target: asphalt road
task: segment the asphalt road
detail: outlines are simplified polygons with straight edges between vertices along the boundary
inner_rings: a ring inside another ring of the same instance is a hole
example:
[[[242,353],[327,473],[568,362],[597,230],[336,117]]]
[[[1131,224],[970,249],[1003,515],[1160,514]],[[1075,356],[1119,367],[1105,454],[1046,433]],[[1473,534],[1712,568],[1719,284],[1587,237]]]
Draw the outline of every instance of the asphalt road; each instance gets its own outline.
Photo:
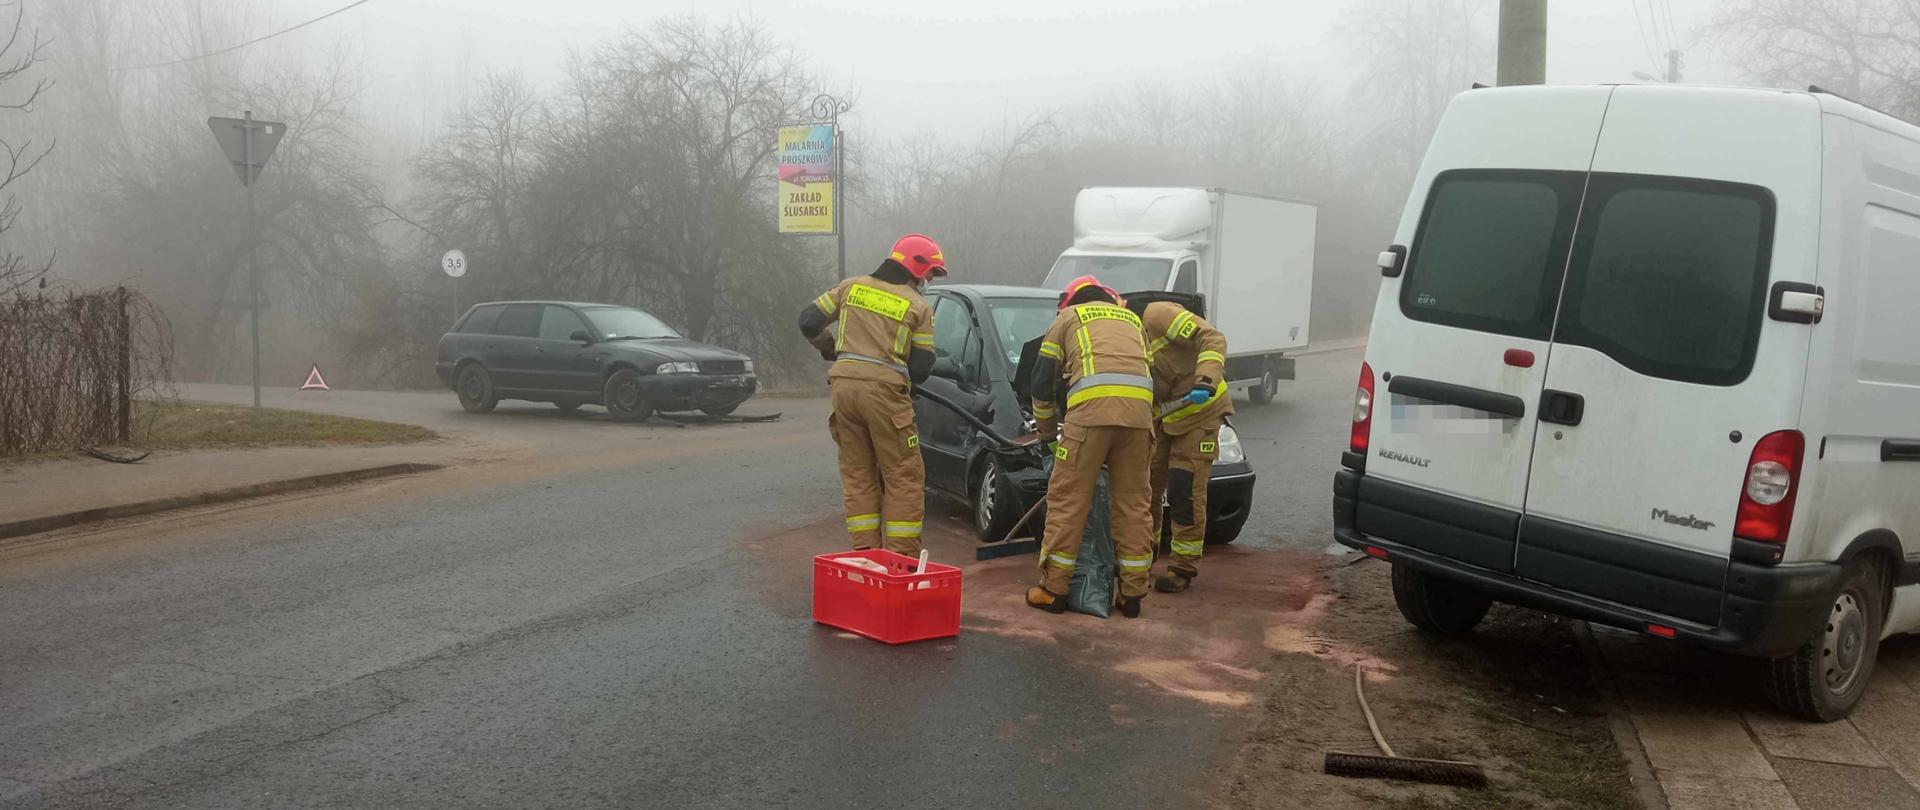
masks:
[[[1151,599],[1142,622],[1047,616],[1017,605],[1032,557],[968,566],[964,633],[956,639],[890,648],[810,623],[808,558],[844,543],[823,401],[760,399],[742,411],[784,409],[786,420],[762,425],[621,425],[526,404],[471,417],[447,395],[336,394],[280,403],[423,424],[494,450],[435,475],[108,526],[0,563],[0,806],[314,807],[495,806],[829,807],[1183,806],[1208,793],[1251,719],[1247,685],[1285,572],[1329,545],[1328,486],[1343,440],[1357,353],[1303,357],[1300,376],[1271,407],[1240,404],[1238,423],[1259,476],[1259,500],[1240,544],[1219,553],[1194,593]],[[929,543],[938,558],[965,557],[964,511],[933,505]]]

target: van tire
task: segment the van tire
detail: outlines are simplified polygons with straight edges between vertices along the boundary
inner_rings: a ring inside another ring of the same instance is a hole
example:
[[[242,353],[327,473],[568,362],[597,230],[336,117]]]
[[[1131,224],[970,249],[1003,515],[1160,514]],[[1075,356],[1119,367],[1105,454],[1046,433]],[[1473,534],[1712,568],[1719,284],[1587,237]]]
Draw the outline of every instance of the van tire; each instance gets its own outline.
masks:
[[[1265,361],[1262,366],[1263,370],[1261,380],[1249,389],[1249,397],[1252,404],[1261,405],[1266,405],[1271,403],[1277,394],[1278,380],[1270,361]]]
[[[1392,588],[1397,607],[1408,622],[1423,630],[1449,636],[1459,636],[1468,633],[1484,618],[1492,603],[1491,598],[1482,592],[1455,581],[1433,576],[1402,565],[1393,565],[1392,570]]]
[[[1791,656],[1769,661],[1768,698],[1778,710],[1809,720],[1829,723],[1846,717],[1863,697],[1877,661],[1878,644],[1885,619],[1886,580],[1880,564],[1872,559],[1855,558],[1845,563],[1846,575],[1829,613],[1829,621],[1817,627],[1806,643]]]

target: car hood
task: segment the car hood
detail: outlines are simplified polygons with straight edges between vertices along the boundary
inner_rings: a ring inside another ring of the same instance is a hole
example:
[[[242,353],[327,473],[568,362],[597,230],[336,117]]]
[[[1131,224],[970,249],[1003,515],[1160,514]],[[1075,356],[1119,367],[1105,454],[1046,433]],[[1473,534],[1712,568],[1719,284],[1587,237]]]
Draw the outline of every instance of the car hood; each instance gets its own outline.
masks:
[[[747,355],[685,338],[666,338],[604,342],[599,346],[614,353],[655,357],[665,361],[693,361],[748,360]]]

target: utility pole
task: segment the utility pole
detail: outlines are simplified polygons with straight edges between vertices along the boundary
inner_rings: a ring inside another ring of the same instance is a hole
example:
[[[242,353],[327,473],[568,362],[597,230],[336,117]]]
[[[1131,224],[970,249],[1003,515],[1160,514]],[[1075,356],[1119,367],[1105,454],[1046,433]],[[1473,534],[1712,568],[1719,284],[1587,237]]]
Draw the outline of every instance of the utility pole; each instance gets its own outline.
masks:
[[[1545,84],[1547,37],[1547,0],[1501,0],[1498,25],[1497,84],[1501,86],[1539,84]]]
[[[252,355],[252,384],[253,406],[257,411],[261,406],[260,365],[260,335],[259,316],[261,301],[258,262],[258,235],[253,177],[247,177],[244,185],[247,205],[247,225],[249,237],[249,283],[251,303],[249,308],[251,331]],[[253,136],[254,124],[252,112],[248,110],[243,113],[245,124],[242,128],[243,158],[244,165],[250,170],[254,164],[253,153]]]
[[[1682,52],[1676,49],[1667,51],[1668,64],[1665,81],[1669,84],[1678,84],[1681,80]]]

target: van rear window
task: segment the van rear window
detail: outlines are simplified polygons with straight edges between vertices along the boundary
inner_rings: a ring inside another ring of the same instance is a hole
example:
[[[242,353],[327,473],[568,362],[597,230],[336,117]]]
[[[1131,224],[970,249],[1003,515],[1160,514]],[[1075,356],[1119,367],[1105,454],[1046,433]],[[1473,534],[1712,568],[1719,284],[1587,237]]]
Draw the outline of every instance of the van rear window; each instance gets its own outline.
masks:
[[[1515,170],[1457,170],[1440,174],[1434,181],[1413,246],[1401,294],[1401,311],[1416,320],[1545,341],[1551,333],[1555,305],[1585,177],[1583,173]]]
[[[1725,386],[1741,383],[1751,370],[1765,308],[1774,220],[1773,195],[1759,186],[1682,178],[1596,173],[1590,185],[1554,340],[1597,349],[1635,372],[1679,381]]]

